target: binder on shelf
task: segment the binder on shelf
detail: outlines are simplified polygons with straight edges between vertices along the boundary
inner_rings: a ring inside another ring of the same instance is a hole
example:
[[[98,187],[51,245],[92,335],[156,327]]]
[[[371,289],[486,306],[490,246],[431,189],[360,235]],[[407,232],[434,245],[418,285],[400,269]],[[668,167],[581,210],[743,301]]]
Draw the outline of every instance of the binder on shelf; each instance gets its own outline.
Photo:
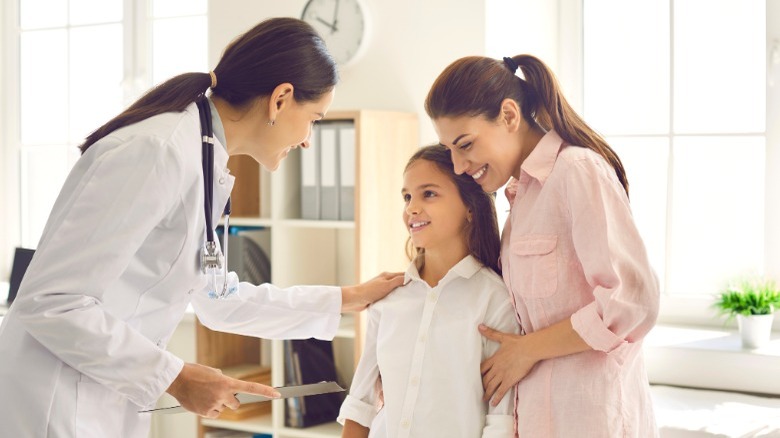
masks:
[[[321,153],[319,145],[319,135],[321,130],[315,127],[310,140],[310,148],[301,150],[301,219],[315,220],[320,219],[320,192],[319,185],[320,175],[319,156]]]
[[[336,370],[332,342],[313,339],[284,341],[285,385],[297,385],[336,380]],[[286,405],[285,426],[290,427],[302,428],[335,421],[338,415],[343,398],[341,392],[335,392],[303,397],[293,397],[286,399]]]
[[[354,206],[355,168],[355,131],[353,122],[349,122],[341,125],[338,132],[339,164],[339,220],[350,221],[354,220]]]
[[[325,124],[321,124],[319,150],[320,148],[320,219],[325,220],[339,220],[339,194],[337,182],[338,168],[338,148],[337,125],[330,123]]]

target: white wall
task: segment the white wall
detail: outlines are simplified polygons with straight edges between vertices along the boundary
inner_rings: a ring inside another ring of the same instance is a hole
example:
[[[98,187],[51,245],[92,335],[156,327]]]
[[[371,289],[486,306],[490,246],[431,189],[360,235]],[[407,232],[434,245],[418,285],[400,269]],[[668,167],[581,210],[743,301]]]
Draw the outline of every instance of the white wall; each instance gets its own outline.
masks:
[[[416,112],[420,115],[420,144],[433,142],[437,139],[423,108],[424,99],[430,86],[441,71],[450,63],[461,56],[485,54],[485,2],[469,0],[362,0],[370,19],[371,26],[367,50],[357,62],[342,72],[332,109],[377,109]],[[306,0],[210,0],[209,5],[209,65],[215,65],[223,48],[237,35],[262,20],[275,16],[301,17]]]
[[[0,206],[4,207],[0,211],[0,280],[5,281],[10,277],[10,273],[14,247],[19,244],[19,180],[18,151],[14,140],[16,132],[15,122],[19,120],[14,116],[0,118]],[[16,39],[6,38],[6,31],[14,27],[14,19],[17,9],[14,2],[4,2],[0,7],[0,59],[6,60],[15,58],[18,48],[15,43]],[[2,62],[0,66],[0,104],[3,114],[14,115],[18,97],[18,90],[14,87],[10,87],[9,83],[15,82],[17,73],[7,68],[8,63]],[[7,291],[0,290],[0,301],[4,301],[2,297]]]
[[[768,71],[768,83],[771,79],[775,83],[771,86],[767,83],[767,127],[766,176],[768,181],[765,201],[766,215],[765,219],[766,245],[765,249],[766,261],[765,274],[771,278],[780,279],[780,225],[780,174],[775,170],[780,168],[780,63],[774,64],[770,54],[776,41],[780,45],[780,0],[767,0],[767,48],[769,57],[767,61]],[[775,329],[780,329],[780,318],[775,319]],[[780,47],[776,48],[780,52]]]

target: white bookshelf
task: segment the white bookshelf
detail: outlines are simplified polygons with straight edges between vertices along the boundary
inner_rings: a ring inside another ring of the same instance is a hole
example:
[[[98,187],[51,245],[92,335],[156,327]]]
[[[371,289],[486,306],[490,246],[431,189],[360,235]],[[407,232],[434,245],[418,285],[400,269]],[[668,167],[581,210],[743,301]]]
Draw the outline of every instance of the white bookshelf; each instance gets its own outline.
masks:
[[[403,271],[408,263],[403,250],[408,235],[401,221],[401,200],[402,172],[408,158],[418,148],[417,115],[412,113],[361,111],[335,111],[328,114],[326,121],[353,121],[355,129],[355,219],[350,221],[301,220],[301,164],[299,151],[292,152],[275,173],[262,170],[247,179],[259,184],[259,190],[244,190],[240,193],[258,194],[260,199],[233,199],[234,211],[238,202],[255,202],[254,208],[259,214],[247,217],[231,217],[230,225],[265,227],[270,229],[271,280],[280,287],[304,284],[349,285],[367,280],[384,271]],[[268,362],[272,368],[272,386],[284,385],[284,341],[263,341],[226,334],[217,334],[198,326],[197,350],[200,361],[204,361],[200,354],[207,351],[206,365],[220,367],[234,365],[238,361],[257,363]],[[341,436],[341,426],[334,422],[302,429],[285,427],[285,401],[272,401],[272,413],[239,421],[199,419],[199,434],[202,438],[205,429],[224,429],[267,434],[277,438],[316,438],[337,437]],[[341,385],[350,385],[362,342],[363,321],[360,314],[344,314],[333,344],[337,371]],[[244,181],[239,173],[236,184]]]

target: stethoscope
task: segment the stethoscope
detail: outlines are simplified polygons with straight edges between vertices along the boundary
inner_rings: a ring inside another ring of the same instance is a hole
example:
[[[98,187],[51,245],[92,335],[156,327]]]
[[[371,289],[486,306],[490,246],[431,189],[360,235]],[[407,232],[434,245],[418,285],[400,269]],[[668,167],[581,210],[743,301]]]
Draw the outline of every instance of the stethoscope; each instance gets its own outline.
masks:
[[[206,274],[211,273],[211,285],[209,289],[210,298],[223,299],[230,295],[228,285],[228,272],[227,268],[228,258],[228,242],[229,218],[231,211],[231,201],[229,196],[224,209],[224,236],[223,241],[224,247],[224,265],[222,260],[223,254],[218,250],[214,235],[214,231],[212,219],[213,191],[214,139],[210,105],[205,96],[197,101],[197,106],[199,111],[202,141],[202,162],[204,186],[204,203],[206,227],[206,241],[201,253],[201,271]],[[224,279],[221,291],[217,291],[217,275],[221,269]]]

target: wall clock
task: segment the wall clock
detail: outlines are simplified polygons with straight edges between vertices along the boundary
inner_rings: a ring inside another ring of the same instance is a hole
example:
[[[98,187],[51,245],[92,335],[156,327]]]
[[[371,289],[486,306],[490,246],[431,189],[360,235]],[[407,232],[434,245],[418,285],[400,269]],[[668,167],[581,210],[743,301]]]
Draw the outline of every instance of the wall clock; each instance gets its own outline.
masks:
[[[308,0],[304,8],[301,19],[313,26],[323,38],[329,51],[339,66],[343,68],[354,63],[364,51],[367,42],[368,24],[368,18],[362,3],[358,0]]]

